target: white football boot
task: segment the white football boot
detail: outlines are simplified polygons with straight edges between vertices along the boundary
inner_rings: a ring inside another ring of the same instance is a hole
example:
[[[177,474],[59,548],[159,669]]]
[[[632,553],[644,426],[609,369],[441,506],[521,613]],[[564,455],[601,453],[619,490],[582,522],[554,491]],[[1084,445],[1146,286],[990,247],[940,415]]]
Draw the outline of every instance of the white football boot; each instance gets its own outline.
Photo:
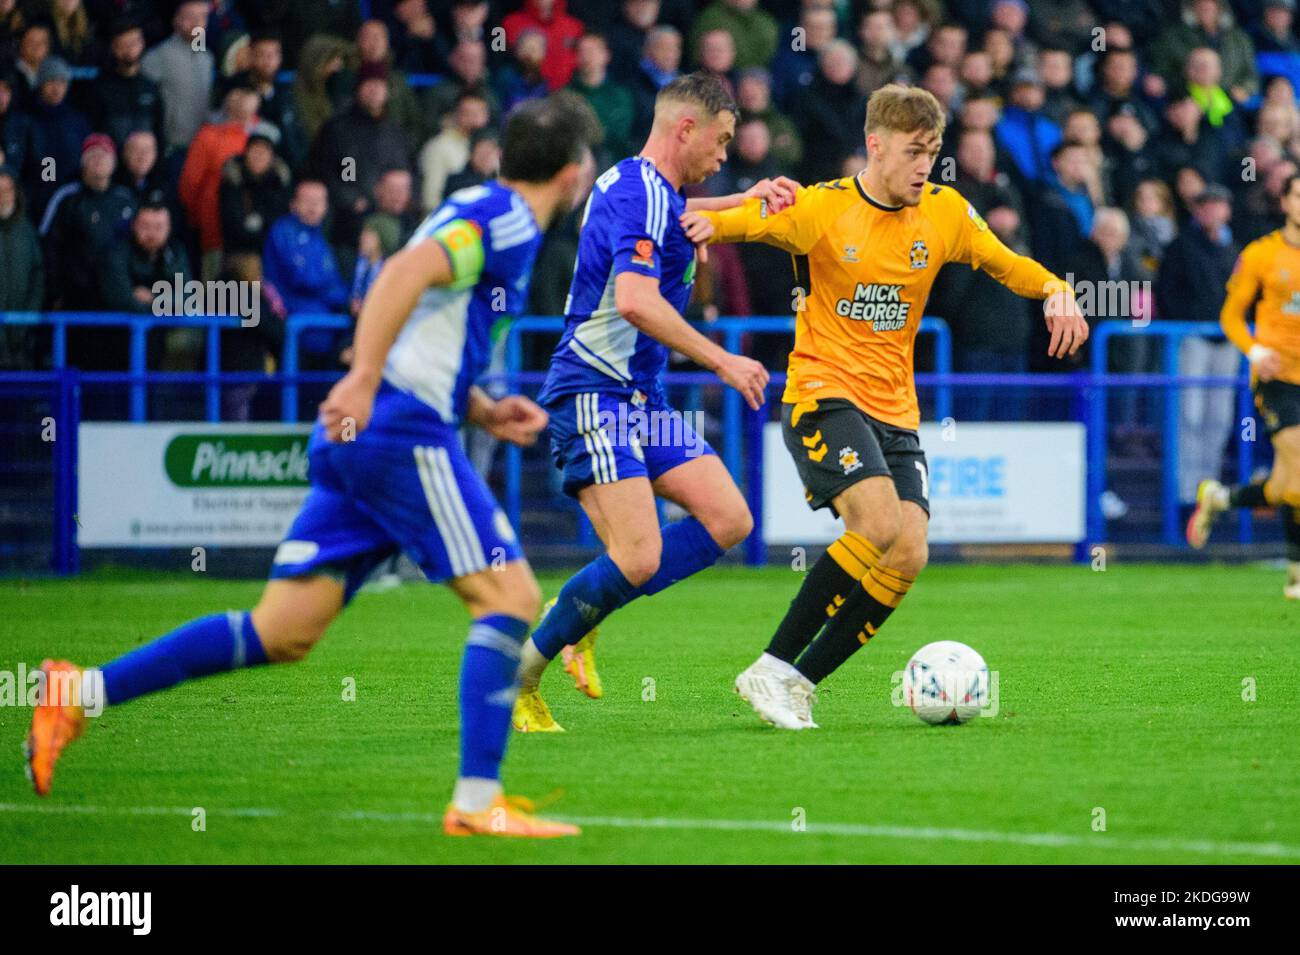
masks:
[[[1300,600],[1300,562],[1288,562],[1288,582],[1284,589],[1284,596],[1290,600]]]
[[[1190,546],[1195,549],[1203,549],[1208,541],[1214,523],[1219,516],[1230,508],[1229,501],[1229,489],[1216,480],[1206,479],[1200,482],[1196,493],[1195,504],[1186,527],[1186,538]]]
[[[806,719],[801,718],[798,705],[791,691],[797,673],[792,666],[765,653],[757,661],[737,676],[734,688],[736,693],[749,703],[763,720],[780,729],[799,730],[809,728],[811,721],[810,716]]]
[[[789,680],[788,686],[794,711],[806,728],[820,728],[813,720],[811,713],[812,705],[816,702],[815,685],[801,674],[797,674]]]

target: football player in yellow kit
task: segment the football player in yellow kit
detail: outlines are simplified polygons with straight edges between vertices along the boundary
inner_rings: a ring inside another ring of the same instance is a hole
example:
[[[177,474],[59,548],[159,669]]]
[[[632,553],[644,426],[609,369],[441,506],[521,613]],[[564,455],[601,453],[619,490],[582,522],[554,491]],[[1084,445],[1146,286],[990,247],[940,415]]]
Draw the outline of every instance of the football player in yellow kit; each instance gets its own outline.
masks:
[[[923,89],[890,84],[871,95],[866,120],[867,167],[860,174],[799,189],[793,205],[773,214],[756,198],[728,211],[688,213],[682,219],[689,236],[699,242],[763,241],[794,255],[797,287],[803,290],[782,408],[783,433],[813,509],[829,507],[845,521],[845,531],[812,567],[765,652],[736,679],[736,689],[768,723],[787,729],[815,728],[811,713],[813,688],[874,636],[908,591],[927,560],[928,471],[917,433],[920,418],[913,371],[913,344],[932,284],[942,264],[955,260],[981,269],[1021,295],[1044,300],[1053,356],[1072,355],[1087,338],[1088,326],[1068,285],[1032,259],[1013,253],[993,234],[974,208],[952,188],[927,181],[941,146],[945,112],[935,98]]]
[[[1249,359],[1255,401],[1273,445],[1274,463],[1267,480],[1226,487],[1213,477],[1200,483],[1196,505],[1187,527],[1188,542],[1198,550],[1207,543],[1214,520],[1228,508],[1277,506],[1283,519],[1288,561],[1288,579],[1283,592],[1288,599],[1300,599],[1300,375],[1300,174],[1294,174],[1286,181],[1280,202],[1286,218],[1283,227],[1253,241],[1241,252],[1227,285],[1227,296],[1221,311],[1221,325],[1226,335]],[[1247,327],[1246,312],[1254,305],[1255,334]]]

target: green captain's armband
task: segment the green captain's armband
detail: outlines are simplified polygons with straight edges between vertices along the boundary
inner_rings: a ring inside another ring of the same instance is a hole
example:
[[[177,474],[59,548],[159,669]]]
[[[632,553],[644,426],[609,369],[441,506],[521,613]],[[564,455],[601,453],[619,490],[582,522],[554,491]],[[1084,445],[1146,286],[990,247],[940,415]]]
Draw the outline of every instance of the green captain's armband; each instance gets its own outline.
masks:
[[[435,230],[432,235],[444,248],[450,261],[453,277],[449,287],[453,290],[462,290],[472,287],[478,280],[484,267],[484,255],[480,227],[471,221],[463,219],[454,219]]]

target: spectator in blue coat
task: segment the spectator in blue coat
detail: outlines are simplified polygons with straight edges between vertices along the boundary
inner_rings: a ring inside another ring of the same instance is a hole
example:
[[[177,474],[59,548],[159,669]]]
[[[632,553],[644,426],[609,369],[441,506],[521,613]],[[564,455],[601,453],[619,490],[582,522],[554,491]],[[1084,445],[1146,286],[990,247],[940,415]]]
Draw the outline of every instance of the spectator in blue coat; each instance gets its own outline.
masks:
[[[995,129],[996,144],[1011,158],[1013,165],[1012,173],[1021,189],[1045,181],[1051,173],[1051,152],[1062,139],[1062,129],[1042,112],[1045,99],[1045,89],[1036,69],[1029,67],[1017,71],[1013,78],[1009,101]]]
[[[334,254],[322,227],[328,211],[328,199],[324,182],[304,178],[296,187],[289,213],[276,221],[270,231],[263,252],[263,280],[277,292],[288,315],[304,313],[346,313],[348,301],[348,290],[338,269]],[[339,332],[315,328],[304,333],[300,339],[300,368],[322,370],[337,368]]]

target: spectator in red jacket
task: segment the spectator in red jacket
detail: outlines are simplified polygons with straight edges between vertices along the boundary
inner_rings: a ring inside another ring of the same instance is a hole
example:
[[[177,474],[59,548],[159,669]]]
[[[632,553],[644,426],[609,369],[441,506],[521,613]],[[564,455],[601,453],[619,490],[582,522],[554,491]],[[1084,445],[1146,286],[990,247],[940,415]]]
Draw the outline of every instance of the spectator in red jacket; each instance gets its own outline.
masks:
[[[568,83],[576,67],[576,40],[586,32],[584,23],[566,12],[566,0],[525,0],[523,8],[505,17],[503,24],[508,46],[513,49],[520,35],[527,30],[537,30],[545,35],[547,53],[541,71],[550,91],[555,91]]]
[[[224,115],[219,121],[206,123],[201,127],[189,149],[179,180],[179,197],[190,224],[198,230],[202,255],[202,276],[205,281],[214,278],[221,267],[222,238],[219,194],[223,167],[227,160],[244,152],[249,131],[255,120],[260,96],[249,86],[235,86],[227,92],[224,102]]]

